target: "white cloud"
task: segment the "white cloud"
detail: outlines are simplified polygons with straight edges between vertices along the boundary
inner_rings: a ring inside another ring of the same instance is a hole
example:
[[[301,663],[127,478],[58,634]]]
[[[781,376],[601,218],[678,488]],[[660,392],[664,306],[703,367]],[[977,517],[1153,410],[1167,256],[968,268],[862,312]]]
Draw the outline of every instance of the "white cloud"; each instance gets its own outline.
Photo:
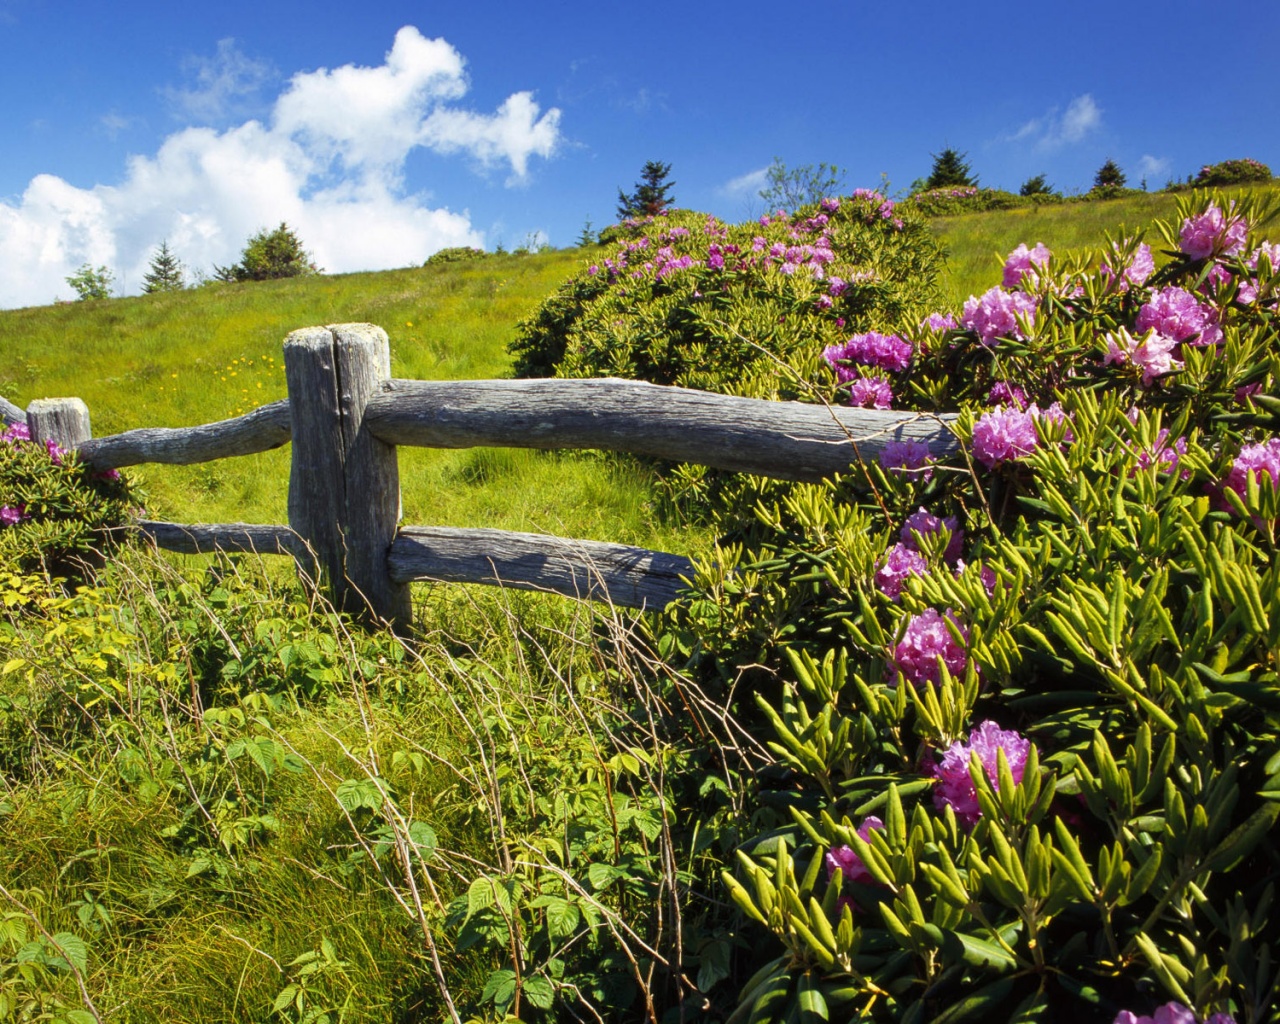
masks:
[[[1138,163],[1138,170],[1141,177],[1145,179],[1154,179],[1168,175],[1172,165],[1168,158],[1158,157],[1147,154],[1143,154]]]
[[[758,198],[758,193],[767,184],[769,167],[766,166],[734,178],[716,188],[718,194],[729,198],[741,197]]]
[[[444,246],[484,244],[467,214],[427,206],[420,196],[403,194],[402,171],[407,156],[416,148],[468,155],[484,166],[507,163],[513,183],[525,179],[531,156],[551,157],[560,143],[558,109],[541,113],[529,92],[514,93],[490,115],[451,106],[467,92],[461,55],[443,40],[427,40],[411,27],[400,30],[384,64],[375,68],[351,66],[296,74],[275,103],[269,121],[250,120],[230,128],[189,127],[168,136],[154,155],[130,157],[121,184],[80,189],[53,175],[39,175],[16,202],[0,201],[0,250],[7,254],[0,272],[0,307],[35,304],[72,294],[64,278],[82,263],[107,264],[129,291],[137,291],[154,247],[164,238],[189,267],[205,269],[234,262],[250,233],[288,221],[327,272],[408,266]]]
[[[1003,142],[1030,143],[1038,150],[1045,151],[1080,142],[1100,127],[1102,123],[1102,111],[1090,93],[1086,93],[1072,99],[1064,110],[1054,107],[1041,116],[1027,121],[1014,131],[1002,137]]]
[[[214,57],[189,57],[183,63],[183,69],[194,82],[193,86],[183,89],[170,87],[160,90],[181,118],[207,124],[218,124],[230,117],[241,116],[249,109],[256,107],[258,94],[277,74],[269,62],[252,58],[241,52],[233,38],[218,40]]]

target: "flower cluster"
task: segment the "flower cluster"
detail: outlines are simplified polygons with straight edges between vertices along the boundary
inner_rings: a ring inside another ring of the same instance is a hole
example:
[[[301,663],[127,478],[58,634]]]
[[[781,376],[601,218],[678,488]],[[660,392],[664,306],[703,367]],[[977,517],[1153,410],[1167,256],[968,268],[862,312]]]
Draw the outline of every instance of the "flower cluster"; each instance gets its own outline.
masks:
[[[1216,310],[1199,302],[1194,294],[1178,286],[1167,286],[1154,294],[1140,308],[1135,327],[1141,333],[1153,330],[1175,342],[1185,342],[1202,346],[1216,345],[1224,339]]]
[[[912,344],[897,335],[886,335],[873,331],[853,336],[843,343],[826,347],[822,357],[834,370],[840,383],[849,385],[850,404],[856,407],[889,409],[893,395],[888,379],[879,373],[866,373],[864,368],[897,372],[905,370],[910,363],[914,350]]]
[[[995,406],[1004,405],[1010,405],[1019,410],[1027,408],[1027,398],[1023,388],[1009,381],[1000,380],[994,382],[988,393],[986,400],[987,404]]]
[[[1036,315],[1037,301],[1031,296],[1019,291],[1009,292],[1000,287],[992,287],[978,299],[972,296],[964,303],[961,321],[962,326],[975,332],[984,345],[993,345],[998,338],[1009,337],[1025,340],[1026,336],[1019,321],[1020,316],[1027,323],[1033,323]]]
[[[1030,410],[1024,410],[1011,406],[1003,406],[982,415],[974,426],[972,438],[972,449],[975,458],[991,469],[1004,462],[1017,459],[1033,453],[1038,445],[1035,419]]]
[[[1140,338],[1135,338],[1124,326],[1104,337],[1107,348],[1103,364],[1131,365],[1141,370],[1141,379],[1143,387],[1149,387],[1160,377],[1181,369],[1183,364],[1174,358],[1179,342],[1160,333],[1153,327]]]
[[[891,667],[902,677],[915,686],[931,683],[938,684],[941,680],[940,661],[952,675],[962,675],[968,663],[965,648],[952,633],[952,628],[956,629],[965,644],[968,640],[968,630],[956,620],[950,608],[944,614],[929,608],[909,620],[901,640],[894,649]]]
[[[1051,256],[1050,250],[1041,243],[1037,243],[1034,249],[1029,251],[1025,243],[1019,245],[1008,257],[1004,266],[1002,283],[1005,288],[1017,288],[1022,286],[1025,277],[1033,284],[1038,278],[1041,271],[1047,269]]]
[[[943,754],[934,771],[937,781],[934,791],[935,806],[940,810],[950,806],[959,821],[970,827],[982,816],[970,767],[972,755],[976,754],[986,776],[993,786],[998,783],[998,753],[1003,749],[1014,783],[1021,783],[1031,743],[1014,730],[1001,730],[995,722],[988,720],[972,730],[967,743],[955,742]]]
[[[902,441],[891,440],[885,443],[878,460],[882,468],[900,475],[917,476],[925,483],[933,477],[932,462],[932,452],[927,442],[910,440]]]
[[[836,870],[840,870],[845,881],[861,884],[867,884],[873,880],[862,859],[850,846],[844,845],[829,850],[824,857],[828,881],[832,879]],[[857,830],[857,835],[868,842],[872,831],[883,830],[884,826],[882,820],[875,816],[867,816]]]
[[[1112,258],[1121,268],[1118,287],[1120,291],[1127,291],[1131,286],[1140,288],[1155,270],[1154,259],[1150,247],[1144,243],[1138,245],[1128,257],[1124,257],[1116,246],[1112,248]],[[1100,267],[1100,273],[1105,280],[1111,280],[1116,274],[1109,262],[1103,262]]]
[[[1202,214],[1184,219],[1179,238],[1179,246],[1182,252],[1193,259],[1200,260],[1219,255],[1233,255],[1239,253],[1245,244],[1249,227],[1244,219],[1234,214],[1233,206],[1225,213],[1215,204],[1211,204]]]
[[[1114,1019],[1113,1024],[1200,1024],[1195,1014],[1191,1009],[1176,1001],[1171,1001],[1157,1008],[1152,1015],[1138,1015],[1128,1010],[1121,1010]],[[1218,1012],[1206,1018],[1202,1024],[1236,1024],[1234,1016],[1228,1013]]]
[[[16,525],[27,517],[26,512],[26,506],[20,503],[13,506],[6,505],[0,506],[0,527],[12,526]]]
[[[1266,476],[1273,488],[1280,489],[1280,438],[1273,438],[1261,443],[1243,446],[1222,486],[1242,496],[1246,494],[1250,476],[1254,477],[1260,486],[1262,482],[1262,477]]]

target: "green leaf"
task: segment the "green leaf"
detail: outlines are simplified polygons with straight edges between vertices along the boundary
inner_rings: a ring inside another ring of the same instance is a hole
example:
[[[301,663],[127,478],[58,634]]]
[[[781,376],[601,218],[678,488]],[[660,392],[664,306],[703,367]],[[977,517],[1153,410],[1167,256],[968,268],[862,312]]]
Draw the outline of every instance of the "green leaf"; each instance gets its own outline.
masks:
[[[513,1000],[516,992],[517,982],[517,977],[514,971],[509,969],[499,969],[492,972],[487,979],[482,991],[481,1000],[493,1002],[500,1010],[504,1010]]]
[[[299,990],[299,986],[291,983],[284,988],[277,996],[273,1003],[272,1009],[274,1013],[280,1013],[292,1003]]]
[[[523,994],[530,1004],[536,1008],[545,1010],[551,1008],[555,1001],[555,987],[549,979],[541,976],[526,978],[523,988]]]
[[[83,973],[87,970],[88,950],[87,945],[83,939],[73,933],[65,932],[59,932],[53,935],[53,941],[63,955],[77,971]]]

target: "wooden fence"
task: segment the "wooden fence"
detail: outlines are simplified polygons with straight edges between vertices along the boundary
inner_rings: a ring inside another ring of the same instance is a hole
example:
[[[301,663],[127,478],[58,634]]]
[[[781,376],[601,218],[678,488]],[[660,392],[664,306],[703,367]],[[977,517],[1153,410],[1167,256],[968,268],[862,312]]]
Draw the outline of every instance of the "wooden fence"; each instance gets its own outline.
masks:
[[[488,529],[402,526],[396,446],[582,448],[619,451],[790,480],[815,481],[877,457],[889,440],[927,441],[938,456],[956,449],[946,416],[747,399],[618,379],[442,381],[391,380],[389,340],[381,328],[368,324],[344,324],[295,330],[283,343],[288,397],[232,419],[188,428],[145,428],[93,439],[87,407],[80,399],[37,399],[24,411],[0,399],[0,415],[9,422],[25,420],[35,440],[54,439],[100,471],[147,463],[189,464],[266,451],[292,441],[287,525],[142,523],[136,525],[160,547],[181,552],[254,552],[292,555],[307,578],[325,581],[335,605],[358,616],[403,625],[412,619],[408,583],[421,580],[483,583],[549,591],[639,608],[660,608],[673,599],[692,566],[683,556],[621,545]]]

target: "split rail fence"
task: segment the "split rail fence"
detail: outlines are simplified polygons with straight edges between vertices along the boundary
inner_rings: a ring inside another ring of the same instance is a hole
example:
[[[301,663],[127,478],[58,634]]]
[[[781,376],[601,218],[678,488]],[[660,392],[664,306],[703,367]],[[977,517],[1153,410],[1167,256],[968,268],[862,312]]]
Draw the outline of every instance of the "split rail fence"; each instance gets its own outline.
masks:
[[[52,438],[99,471],[148,463],[191,464],[266,451],[292,442],[287,525],[187,524],[143,520],[136,527],[161,548],[184,553],[243,552],[292,555],[306,578],[324,581],[337,608],[400,627],[411,621],[411,581],[470,582],[540,590],[639,608],[661,609],[675,597],[693,568],[684,556],[610,543],[488,529],[402,526],[396,446],[463,448],[482,446],[612,450],[783,479],[813,482],[877,457],[888,441],[927,441],[938,455],[956,449],[947,424],[953,417],[748,399],[619,379],[438,381],[391,379],[388,335],[372,324],[341,324],[295,330],[283,343],[288,397],[235,418],[188,428],[143,428],[94,439],[86,406],[79,398],[34,400],[25,412],[0,398],[0,417],[26,423],[37,442]]]

